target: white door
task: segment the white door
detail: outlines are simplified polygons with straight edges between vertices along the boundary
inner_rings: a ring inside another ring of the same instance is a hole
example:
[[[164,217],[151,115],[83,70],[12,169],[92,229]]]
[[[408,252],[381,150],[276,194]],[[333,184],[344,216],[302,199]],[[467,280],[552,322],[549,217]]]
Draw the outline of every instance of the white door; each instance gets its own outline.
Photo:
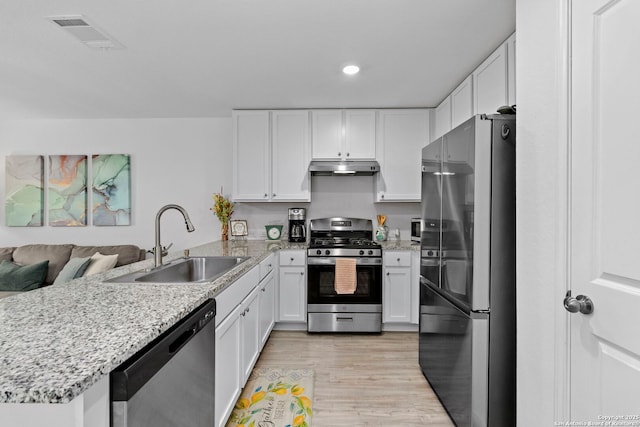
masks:
[[[633,424],[592,424],[597,425],[640,425],[640,186],[640,138],[637,125],[640,96],[640,2],[636,0],[581,0],[572,2],[572,70],[571,225],[570,286],[573,296],[584,295],[593,300],[592,314],[573,313],[569,316],[571,336],[570,408],[572,422],[629,422]]]

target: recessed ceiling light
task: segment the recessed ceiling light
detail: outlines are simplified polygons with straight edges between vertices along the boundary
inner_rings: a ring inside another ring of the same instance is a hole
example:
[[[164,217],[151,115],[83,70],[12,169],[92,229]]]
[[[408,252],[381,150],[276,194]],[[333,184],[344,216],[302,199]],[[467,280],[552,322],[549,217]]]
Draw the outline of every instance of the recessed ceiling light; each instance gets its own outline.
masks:
[[[360,70],[360,68],[356,65],[346,65],[342,70],[344,74],[349,75],[353,75],[357,74]]]

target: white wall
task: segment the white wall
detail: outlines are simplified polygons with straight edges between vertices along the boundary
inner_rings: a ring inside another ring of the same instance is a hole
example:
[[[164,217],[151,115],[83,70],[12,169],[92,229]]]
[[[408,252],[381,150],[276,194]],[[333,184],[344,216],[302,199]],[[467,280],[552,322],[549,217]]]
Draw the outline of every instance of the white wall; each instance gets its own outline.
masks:
[[[33,120],[0,122],[0,196],[4,202],[5,156],[19,154],[88,154],[122,153],[131,155],[132,225],[116,227],[49,227],[9,227],[5,225],[4,208],[0,212],[0,246],[12,246],[33,243],[67,243],[104,245],[132,243],[148,249],[154,245],[154,220],[159,207],[169,203],[179,204],[187,210],[196,229],[193,233],[187,233],[181,215],[175,210],[167,211],[162,217],[162,243],[166,245],[172,242],[177,250],[218,239],[220,234],[219,220],[208,210],[212,205],[212,194],[224,186],[225,192],[231,190],[231,120],[227,118],[206,119],[67,120]]]
[[[307,219],[337,216],[344,216],[371,219],[376,227],[376,215],[381,214],[387,216],[387,224],[391,232],[399,227],[402,239],[410,240],[410,218],[420,216],[420,203],[374,203],[374,176],[312,176],[311,183],[312,203],[285,203],[281,202],[273,203],[243,203],[237,205],[234,214],[234,219],[247,219],[251,239],[265,239],[266,235],[264,226],[268,224],[287,224],[288,207],[301,207],[307,209]]]
[[[564,350],[566,343],[566,314],[562,306],[566,281],[564,264],[566,260],[566,184],[567,180],[566,99],[563,24],[566,20],[566,0],[518,0],[516,11],[517,44],[516,63],[518,103],[517,138],[517,293],[517,396],[518,426],[550,426],[569,419],[564,389],[568,375]]]
[[[118,227],[9,227],[5,226],[4,209],[0,210],[0,246],[14,246],[32,243],[118,244],[131,243],[148,249],[153,247],[155,215],[160,207],[169,203],[177,203],[187,210],[197,231],[187,234],[179,212],[167,211],[162,218],[162,244],[174,242],[173,251],[219,239],[220,233],[219,221],[209,209],[212,205],[212,194],[224,187],[224,193],[228,196],[232,187],[232,130],[230,117],[213,119],[57,120],[32,120],[0,122],[0,157],[19,154],[90,154],[122,153],[131,155],[132,226]],[[403,239],[409,239],[409,218],[420,216],[420,203],[374,203],[374,176],[340,177],[312,177],[312,203],[237,203],[233,219],[247,219],[250,230],[250,239],[266,239],[264,224],[287,224],[287,208],[292,207],[306,207],[308,219],[339,215],[368,218],[375,222],[377,214],[388,215],[387,225],[392,229],[399,228]],[[4,200],[5,165],[3,160],[0,164],[0,199]]]

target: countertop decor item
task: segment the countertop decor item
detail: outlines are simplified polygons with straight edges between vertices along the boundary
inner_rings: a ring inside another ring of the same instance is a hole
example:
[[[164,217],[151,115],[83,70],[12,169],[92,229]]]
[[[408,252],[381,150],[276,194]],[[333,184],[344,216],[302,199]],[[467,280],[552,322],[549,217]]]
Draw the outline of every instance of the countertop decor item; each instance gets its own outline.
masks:
[[[247,221],[245,220],[231,220],[230,222],[231,234],[233,236],[247,236],[248,234],[248,230]]]
[[[378,227],[376,228],[375,235],[375,240],[378,241],[386,241],[387,239],[388,232],[388,228],[385,224],[386,220],[386,215],[377,215]]]
[[[279,240],[282,236],[282,230],[283,226],[281,225],[267,225],[265,226],[268,240]]]
[[[213,195],[214,202],[214,206],[210,208],[215,214],[221,222],[221,240],[225,241],[228,240],[228,232],[229,222],[230,218],[233,213],[234,205],[231,201],[223,196],[223,190],[221,187],[221,192]]]

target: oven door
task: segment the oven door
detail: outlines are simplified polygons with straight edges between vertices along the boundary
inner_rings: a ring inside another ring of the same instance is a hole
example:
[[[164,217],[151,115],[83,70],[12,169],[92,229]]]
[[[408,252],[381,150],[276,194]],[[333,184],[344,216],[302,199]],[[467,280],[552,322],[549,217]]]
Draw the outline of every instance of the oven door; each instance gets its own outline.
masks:
[[[382,303],[382,258],[356,258],[356,264],[357,286],[354,294],[337,294],[335,290],[335,271],[336,257],[309,257],[307,271],[308,278],[307,283],[308,304],[371,304],[378,305]]]

